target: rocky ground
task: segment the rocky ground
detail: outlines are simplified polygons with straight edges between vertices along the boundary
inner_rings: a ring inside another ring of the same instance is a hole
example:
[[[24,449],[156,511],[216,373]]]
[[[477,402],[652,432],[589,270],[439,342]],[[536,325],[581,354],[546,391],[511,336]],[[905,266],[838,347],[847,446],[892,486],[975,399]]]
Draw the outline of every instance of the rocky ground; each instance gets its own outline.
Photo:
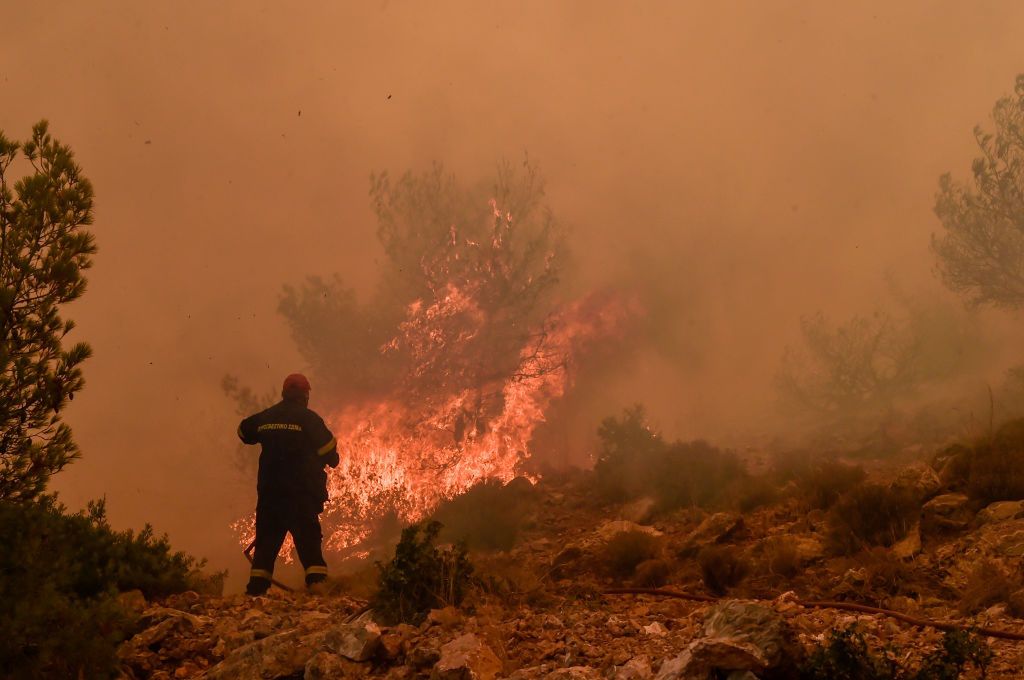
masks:
[[[1024,502],[1005,502],[975,512],[961,495],[944,493],[934,471],[920,464],[883,473],[889,484],[921,487],[927,500],[910,535],[879,558],[829,558],[823,545],[823,513],[808,512],[790,498],[744,514],[685,510],[652,520],[650,502],[597,510],[580,480],[542,483],[536,516],[510,551],[473,555],[480,584],[461,607],[434,610],[421,625],[380,626],[351,587],[317,595],[273,590],[267,597],[179,595],[158,603],[132,602],[140,613],[138,633],[120,648],[125,678],[336,678],[359,677],[416,678],[707,678],[714,668],[740,669],[725,677],[749,680],[786,666],[829,633],[855,623],[876,646],[896,645],[912,664],[935,648],[943,635],[937,630],[912,626],[884,616],[802,607],[797,598],[853,601],[897,610],[916,616],[1024,633],[1024,620],[1013,617],[1006,603],[996,603],[970,618],[962,616],[957,606],[971,573],[984,558],[1012,575],[1021,573],[1024,550]],[[708,594],[692,554],[703,545],[731,545],[755,564],[771,543],[784,536],[796,549],[799,570],[784,577],[760,566],[717,602],[696,602],[648,595],[606,594],[607,588],[629,585],[604,574],[601,564],[608,541],[624,530],[656,535],[664,555],[666,588]],[[1024,677],[1024,642],[989,640],[994,656],[988,678]],[[878,581],[878,559],[898,571]]]

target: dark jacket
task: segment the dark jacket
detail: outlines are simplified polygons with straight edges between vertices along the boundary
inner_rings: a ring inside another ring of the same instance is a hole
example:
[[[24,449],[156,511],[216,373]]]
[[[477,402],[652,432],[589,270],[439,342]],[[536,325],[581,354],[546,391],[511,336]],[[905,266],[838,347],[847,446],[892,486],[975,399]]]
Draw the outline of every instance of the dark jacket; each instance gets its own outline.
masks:
[[[275,499],[300,501],[308,500],[322,505],[327,499],[325,465],[337,467],[339,460],[335,439],[320,416],[300,403],[284,400],[267,409],[243,420],[238,427],[238,435],[245,444],[261,444],[262,450],[260,457],[257,489],[261,500]]]

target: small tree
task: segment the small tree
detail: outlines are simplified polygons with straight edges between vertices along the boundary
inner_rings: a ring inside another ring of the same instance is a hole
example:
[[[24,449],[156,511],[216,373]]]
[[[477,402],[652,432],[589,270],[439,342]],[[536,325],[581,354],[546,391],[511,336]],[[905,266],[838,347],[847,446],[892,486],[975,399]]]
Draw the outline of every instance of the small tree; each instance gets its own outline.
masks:
[[[92,353],[88,345],[79,342],[66,349],[63,342],[75,323],[60,316],[60,307],[82,296],[87,284],[82,272],[90,266],[95,247],[92,234],[83,228],[92,222],[93,192],[90,182],[83,177],[70,149],[49,136],[46,120],[33,127],[31,140],[23,144],[8,140],[0,131],[0,499],[29,500],[43,491],[49,478],[79,455],[69,427],[62,422],[61,414],[67,403],[84,385],[80,365]],[[20,151],[32,171],[11,185],[8,174]]]
[[[981,155],[972,163],[973,183],[956,183],[948,173],[941,177],[935,210],[946,233],[933,236],[932,245],[938,259],[938,270],[943,280],[950,289],[965,296],[970,303],[1014,309],[1024,306],[1024,74],[1017,77],[1013,96],[1004,97],[997,102],[992,113],[995,131],[987,132],[979,125],[974,132]]]

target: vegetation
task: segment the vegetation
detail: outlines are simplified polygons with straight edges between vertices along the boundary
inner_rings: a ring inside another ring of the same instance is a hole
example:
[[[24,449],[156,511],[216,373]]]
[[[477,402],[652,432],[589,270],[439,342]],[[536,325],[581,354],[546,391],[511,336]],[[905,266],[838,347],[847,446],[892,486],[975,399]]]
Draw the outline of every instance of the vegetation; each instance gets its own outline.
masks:
[[[945,449],[936,459],[936,464],[941,466],[943,478],[951,487],[961,489],[979,504],[984,505],[998,501],[1024,499],[1024,418],[1009,421],[999,427],[993,435],[976,441],[973,445],[955,444]]]
[[[604,500],[614,502],[650,496],[657,501],[657,510],[662,512],[689,506],[709,507],[722,503],[732,495],[738,483],[747,477],[735,454],[720,450],[703,441],[669,443],[647,425],[643,408],[638,405],[624,411],[622,418],[606,417],[598,431],[600,448],[595,466],[595,476],[598,493]]]
[[[895,647],[887,646],[878,653],[872,653],[863,634],[854,625],[845,629],[831,632],[827,641],[813,650],[800,670],[801,680],[957,680],[971,664],[983,679],[993,655],[986,643],[974,633],[960,631],[945,632],[940,648],[928,655],[916,669],[908,667],[906,657]]]
[[[795,577],[800,571],[802,566],[799,554],[794,540],[785,536],[780,536],[765,541],[763,548],[763,560],[765,569],[769,574],[787,579]]]
[[[704,548],[699,552],[697,558],[704,584],[710,592],[716,595],[725,595],[731,589],[739,585],[751,571],[751,562],[737,547],[712,545]]]
[[[71,149],[50,137],[46,120],[34,126],[30,140],[22,144],[7,139],[0,130],[0,500],[30,500],[43,492],[50,477],[80,455],[69,427],[61,420],[64,407],[84,385],[80,366],[92,352],[84,342],[65,347],[64,340],[74,328],[74,322],[61,317],[62,307],[80,297],[87,286],[82,272],[91,266],[91,256],[96,250],[92,234],[84,228],[92,222],[93,190],[73,158]],[[12,183],[11,167],[20,154],[29,163],[30,173]]]
[[[920,506],[907,493],[879,485],[866,484],[858,487],[847,493],[833,506],[828,518],[828,533],[827,538],[830,549],[837,554],[849,554],[871,546],[888,547],[903,538],[912,524]]]
[[[530,511],[535,494],[533,487],[527,480],[521,478],[507,484],[492,479],[475,485],[465,493],[441,504],[434,514],[434,518],[444,526],[441,536],[447,540],[464,543],[471,549],[496,550],[507,550],[514,545]]]
[[[106,520],[103,501],[90,504],[88,511],[70,515],[53,497],[44,495],[31,502],[0,501],[0,574],[0,665],[14,677],[35,678],[111,677],[115,673],[117,644],[130,632],[131,618],[118,604],[117,593],[138,589],[149,599],[189,589],[194,560],[183,553],[171,551],[166,537],[155,537],[149,525],[140,533],[112,531]]]
[[[972,304],[1018,309],[1024,304],[1024,131],[1024,74],[1017,77],[1013,95],[1002,98],[995,105],[992,112],[994,131],[988,132],[978,125],[973,132],[982,155],[972,163],[972,180],[970,184],[957,182],[947,173],[940,178],[935,210],[944,230],[943,234],[933,237],[932,244],[942,279],[950,289],[963,295]]]
[[[968,615],[975,614],[993,605],[1000,603],[1008,603],[1014,593],[1020,589],[1020,582],[1016,579],[1012,579],[1000,565],[990,559],[984,559],[978,564],[969,576],[960,600],[959,607],[961,614]]]
[[[804,473],[797,478],[797,487],[800,495],[811,509],[828,510],[843,496],[863,482],[866,475],[864,469],[859,466],[848,465],[837,461],[824,461],[807,469]]]
[[[395,623],[402,622],[419,624],[431,609],[457,605],[462,601],[471,579],[473,570],[464,545],[458,545],[446,550],[439,549],[434,544],[443,525],[433,521],[423,524],[414,524],[404,529],[393,559],[386,564],[378,563],[379,574],[377,591],[371,601],[371,606],[384,620]]]
[[[603,561],[609,574],[614,577],[620,579],[628,578],[633,575],[638,565],[646,561],[654,559],[658,554],[660,546],[657,538],[641,531],[622,531],[611,537],[604,548]]]

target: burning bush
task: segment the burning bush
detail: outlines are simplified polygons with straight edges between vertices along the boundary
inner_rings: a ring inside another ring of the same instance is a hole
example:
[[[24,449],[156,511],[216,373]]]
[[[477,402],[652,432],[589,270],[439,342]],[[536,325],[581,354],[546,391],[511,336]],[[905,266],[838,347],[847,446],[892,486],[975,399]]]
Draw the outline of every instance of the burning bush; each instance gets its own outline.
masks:
[[[858,487],[844,495],[832,508],[829,514],[827,539],[830,549],[837,554],[850,554],[869,546],[890,546],[905,536],[920,507],[908,493],[878,485],[867,484]]]
[[[535,500],[535,491],[528,480],[520,478],[507,484],[494,480],[488,480],[476,485],[464,494],[441,504],[433,517],[445,526],[441,536],[446,539],[464,543],[472,549],[507,549],[513,546]]]
[[[647,496],[655,497],[658,511],[667,511],[686,506],[711,506],[728,498],[737,481],[743,479],[745,474],[735,453],[720,450],[703,441],[668,443],[646,424],[644,409],[638,405],[625,411],[621,419],[610,417],[603,421],[598,431],[600,449],[595,467],[595,476],[598,492],[606,501],[617,502]]]
[[[404,529],[393,558],[388,564],[378,564],[379,570],[378,589],[371,601],[371,606],[383,620],[392,623],[404,622],[418,624],[431,609],[461,604],[473,570],[464,545],[457,545],[444,551],[433,545],[443,525],[434,521],[423,524],[415,524]]]
[[[724,546],[712,545],[704,548],[698,554],[697,559],[705,586],[715,595],[724,595],[731,589],[739,585],[750,572],[751,564],[748,558],[742,554],[741,550],[733,546]]]
[[[138,589],[148,598],[184,591],[191,586],[189,574],[197,563],[182,552],[172,552],[165,536],[157,539],[148,525],[140,534],[113,531],[106,520],[103,501],[90,503],[88,511],[70,515],[52,496],[42,496],[38,502],[0,504],[0,602],[0,665],[13,677],[110,677],[115,673],[117,644],[126,636],[131,623],[129,614],[118,605],[117,593]]]

